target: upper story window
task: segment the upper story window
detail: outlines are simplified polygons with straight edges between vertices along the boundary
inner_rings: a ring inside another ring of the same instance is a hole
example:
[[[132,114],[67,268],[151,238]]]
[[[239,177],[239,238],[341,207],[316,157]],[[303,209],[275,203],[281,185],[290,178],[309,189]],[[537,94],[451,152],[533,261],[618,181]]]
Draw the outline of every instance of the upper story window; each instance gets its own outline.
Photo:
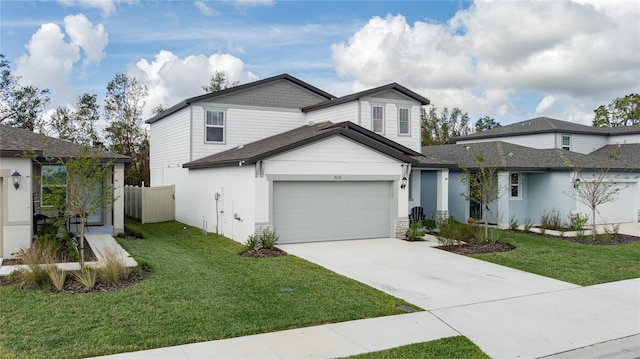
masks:
[[[521,199],[521,192],[522,188],[521,177],[520,173],[510,173],[510,198],[515,199]]]
[[[206,110],[206,120],[205,125],[206,135],[205,142],[214,142],[223,143],[225,140],[225,112],[217,110]]]
[[[372,106],[372,128],[373,132],[380,133],[384,133],[384,107],[382,106]]]
[[[567,150],[571,150],[571,136],[569,135],[562,135],[562,149]]]
[[[399,108],[398,111],[398,129],[399,135],[410,135],[410,112],[408,108]]]

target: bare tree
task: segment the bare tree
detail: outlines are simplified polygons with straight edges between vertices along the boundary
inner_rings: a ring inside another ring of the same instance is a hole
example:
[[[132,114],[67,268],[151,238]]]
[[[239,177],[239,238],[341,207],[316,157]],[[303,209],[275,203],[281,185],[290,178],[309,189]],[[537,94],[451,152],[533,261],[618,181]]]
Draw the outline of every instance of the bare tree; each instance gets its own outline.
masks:
[[[610,162],[600,166],[596,165],[593,170],[588,173],[580,168],[573,169],[577,174],[573,186],[576,192],[569,192],[569,196],[574,198],[581,203],[587,206],[591,211],[592,240],[595,241],[596,237],[596,216],[597,208],[602,205],[607,203],[616,201],[620,192],[629,186],[616,181],[617,176],[611,176],[609,172],[614,162]],[[611,161],[617,160],[618,156],[612,152],[608,154]],[[594,159],[594,163],[600,162]]]

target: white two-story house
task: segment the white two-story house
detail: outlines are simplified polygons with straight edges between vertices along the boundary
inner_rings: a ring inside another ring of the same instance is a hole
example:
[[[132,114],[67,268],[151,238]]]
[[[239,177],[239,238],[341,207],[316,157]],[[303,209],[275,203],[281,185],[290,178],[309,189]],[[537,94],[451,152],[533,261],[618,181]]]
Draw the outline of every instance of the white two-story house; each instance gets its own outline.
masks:
[[[564,221],[576,213],[591,217],[591,210],[577,199],[575,186],[594,180],[603,169],[607,169],[606,181],[614,183],[619,190],[616,200],[600,205],[596,214],[596,223],[615,223],[638,222],[640,203],[640,126],[631,126],[608,128],[597,128],[544,117],[541,117],[457,138],[457,143],[453,145],[423,147],[422,154],[455,163],[450,169],[449,198],[449,214],[455,218],[462,221],[470,217],[482,218],[481,204],[468,202],[459,194],[468,191],[460,179],[463,167],[472,170],[477,166],[472,155],[479,154],[486,158],[488,163],[500,169],[498,189],[499,198],[489,205],[489,221],[506,227],[512,217],[520,223],[529,220],[535,224],[540,223],[541,215],[554,209],[559,211]],[[428,215],[436,210],[431,204],[436,194],[432,189],[435,178],[432,172],[422,172],[422,203]]]
[[[185,100],[146,122],[150,124],[151,186],[175,185],[175,211],[177,220],[244,242],[250,235],[272,227],[280,237],[280,243],[384,237],[404,237],[409,209],[420,204],[420,169],[434,173],[439,187],[444,189],[434,200],[439,211],[447,214],[447,169],[442,161],[425,159],[420,153],[421,139],[420,108],[430,103],[428,99],[398,84],[392,84],[338,98],[289,75],[285,74]]]

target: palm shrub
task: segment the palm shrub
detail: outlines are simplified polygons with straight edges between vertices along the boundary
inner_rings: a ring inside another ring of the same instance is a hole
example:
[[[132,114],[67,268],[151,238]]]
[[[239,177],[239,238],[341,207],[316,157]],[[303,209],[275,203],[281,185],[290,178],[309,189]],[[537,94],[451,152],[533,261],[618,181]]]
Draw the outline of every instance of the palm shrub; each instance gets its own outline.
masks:
[[[251,251],[251,250],[263,248],[270,250],[274,250],[279,238],[274,229],[268,228],[260,234],[253,234],[248,237],[245,243],[245,247],[243,252]]]

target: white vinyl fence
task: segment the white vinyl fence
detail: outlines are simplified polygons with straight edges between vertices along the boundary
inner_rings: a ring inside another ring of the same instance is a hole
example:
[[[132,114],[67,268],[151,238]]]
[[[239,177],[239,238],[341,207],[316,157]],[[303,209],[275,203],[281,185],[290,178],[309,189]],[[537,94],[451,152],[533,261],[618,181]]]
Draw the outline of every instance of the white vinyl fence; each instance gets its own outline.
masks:
[[[151,187],[125,186],[124,193],[125,201],[124,199],[125,215],[139,219],[143,223],[154,223],[175,220],[175,188],[173,184],[168,186]]]

